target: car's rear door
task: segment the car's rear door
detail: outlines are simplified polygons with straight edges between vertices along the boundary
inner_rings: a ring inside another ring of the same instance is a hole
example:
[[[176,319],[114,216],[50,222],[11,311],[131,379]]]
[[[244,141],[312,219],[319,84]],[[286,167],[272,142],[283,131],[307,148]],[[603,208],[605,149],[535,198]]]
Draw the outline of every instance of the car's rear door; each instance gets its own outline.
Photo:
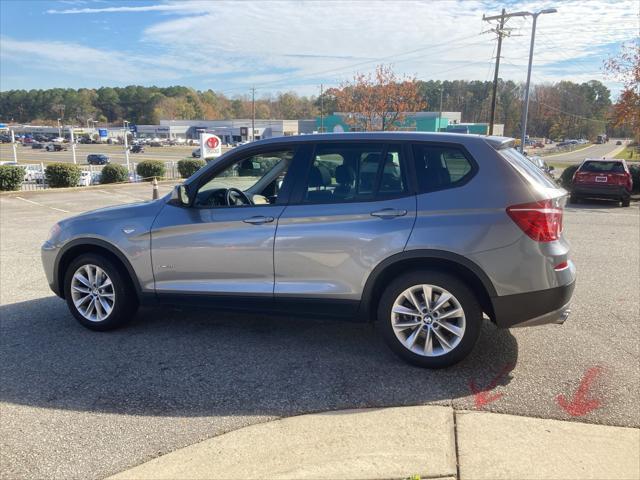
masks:
[[[318,308],[332,308],[328,313],[351,315],[357,307],[368,275],[377,264],[389,256],[403,251],[414,224],[416,213],[416,200],[408,181],[406,151],[401,143],[344,142],[318,142],[311,155],[306,176],[298,182],[290,203],[281,215],[278,224],[274,253],[275,282],[274,295],[279,304],[305,306],[310,310]]]

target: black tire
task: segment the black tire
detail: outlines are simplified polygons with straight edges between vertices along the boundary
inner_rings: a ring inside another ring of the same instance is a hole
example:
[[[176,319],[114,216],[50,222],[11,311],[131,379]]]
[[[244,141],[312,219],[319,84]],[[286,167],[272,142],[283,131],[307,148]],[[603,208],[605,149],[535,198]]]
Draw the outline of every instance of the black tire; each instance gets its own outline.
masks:
[[[630,196],[626,196],[628,197],[623,197],[621,201],[621,206],[624,207],[629,207],[630,205],[630,200],[631,200]]]
[[[132,319],[138,307],[137,295],[130,279],[125,269],[111,260],[99,254],[83,254],[71,262],[66,271],[64,281],[64,288],[65,298],[69,309],[78,322],[87,328],[97,331],[108,331],[122,326]],[[102,269],[109,277],[113,286],[114,302],[111,312],[103,321],[91,321],[83,316],[75,305],[72,296],[71,287],[74,274],[82,265],[94,265]]]
[[[400,357],[411,364],[425,368],[436,369],[449,367],[463,360],[472,350],[479,336],[482,323],[482,310],[474,293],[466,284],[453,275],[444,272],[433,270],[421,270],[405,274],[393,280],[383,293],[378,306],[377,317],[377,324],[388,346]],[[437,356],[426,356],[415,353],[404,346],[395,334],[391,318],[391,311],[394,303],[400,294],[409,288],[421,284],[435,285],[451,293],[458,301],[464,312],[466,326],[460,342],[450,352]]]

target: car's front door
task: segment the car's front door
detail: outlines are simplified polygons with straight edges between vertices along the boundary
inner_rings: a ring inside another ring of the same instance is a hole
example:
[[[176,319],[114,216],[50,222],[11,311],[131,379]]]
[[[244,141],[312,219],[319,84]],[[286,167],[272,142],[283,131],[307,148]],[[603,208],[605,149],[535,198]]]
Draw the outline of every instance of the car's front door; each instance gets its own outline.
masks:
[[[273,296],[273,246],[277,220],[284,208],[283,201],[289,166],[293,163],[294,149],[281,147],[277,150],[248,154],[225,166],[219,166],[209,178],[203,178],[193,188],[194,201],[189,208],[168,203],[157,217],[151,233],[152,257],[156,294],[221,294]]]
[[[407,182],[405,147],[399,144],[344,142],[332,143],[318,143],[311,157],[307,181],[293,193],[293,197],[279,219],[274,253],[275,271],[275,298],[289,304],[296,298],[316,299],[311,304],[334,306],[334,314],[350,314],[349,306],[355,307],[360,299],[367,276],[378,263],[389,256],[403,251],[415,222],[416,200]]]

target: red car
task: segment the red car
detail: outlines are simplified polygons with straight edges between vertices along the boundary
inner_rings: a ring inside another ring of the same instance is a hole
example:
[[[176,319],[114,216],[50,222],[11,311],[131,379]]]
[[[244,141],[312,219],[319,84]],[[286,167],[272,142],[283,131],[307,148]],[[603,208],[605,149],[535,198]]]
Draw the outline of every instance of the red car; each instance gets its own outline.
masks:
[[[630,199],[633,185],[631,173],[625,161],[616,159],[585,159],[573,176],[571,192],[571,201],[576,204],[583,198],[607,198],[616,200],[622,202],[622,206],[627,207],[630,205]]]

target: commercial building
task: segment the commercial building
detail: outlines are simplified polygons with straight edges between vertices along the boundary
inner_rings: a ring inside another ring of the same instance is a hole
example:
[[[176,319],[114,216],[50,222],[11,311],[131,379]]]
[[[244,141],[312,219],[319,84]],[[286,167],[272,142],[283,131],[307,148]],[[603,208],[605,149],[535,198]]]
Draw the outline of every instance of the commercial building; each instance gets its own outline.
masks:
[[[198,139],[200,132],[205,131],[211,132],[221,138],[222,142],[228,144],[266,138],[312,133],[315,129],[315,120],[272,120],[257,119],[253,122],[254,128],[252,133],[252,119],[238,119],[234,120],[161,120],[159,126],[149,125],[137,125],[137,133],[138,137],[157,137],[163,139],[175,139],[179,138]]]
[[[489,123],[461,123],[461,112],[408,112],[403,115],[404,119],[396,124],[396,130],[405,131],[436,132],[445,132],[468,133],[487,135],[489,130]],[[316,130],[327,132],[346,132],[358,130],[353,126],[355,113],[336,112],[321,119],[320,117],[316,117]],[[504,125],[500,124],[494,124],[494,135],[503,135]]]

